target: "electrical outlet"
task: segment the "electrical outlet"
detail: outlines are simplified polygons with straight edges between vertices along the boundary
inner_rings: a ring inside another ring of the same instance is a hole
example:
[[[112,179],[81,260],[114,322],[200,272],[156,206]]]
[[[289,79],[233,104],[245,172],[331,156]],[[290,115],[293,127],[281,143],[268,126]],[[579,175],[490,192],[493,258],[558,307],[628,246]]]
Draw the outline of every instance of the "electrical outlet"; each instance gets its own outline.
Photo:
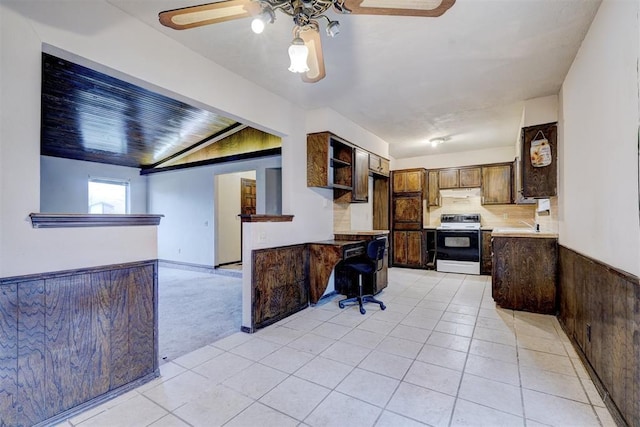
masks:
[[[265,243],[267,240],[267,233],[265,232],[260,232],[258,238],[259,242],[261,243]]]
[[[508,217],[508,213],[503,213],[503,219],[508,219],[509,215]]]

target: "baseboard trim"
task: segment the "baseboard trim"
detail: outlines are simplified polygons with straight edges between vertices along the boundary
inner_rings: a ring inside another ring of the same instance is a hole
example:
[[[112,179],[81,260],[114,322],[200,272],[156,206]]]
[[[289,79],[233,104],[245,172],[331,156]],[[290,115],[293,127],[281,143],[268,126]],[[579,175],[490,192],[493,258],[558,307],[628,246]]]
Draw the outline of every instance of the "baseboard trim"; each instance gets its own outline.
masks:
[[[162,267],[178,269],[189,271],[199,272],[218,275],[224,276],[242,278],[242,270],[229,270],[217,268],[212,266],[197,264],[183,262],[163,259],[159,259],[158,262],[159,267]]]
[[[158,368],[154,372],[136,380],[81,404],[34,425],[34,427],[42,427],[56,425],[79,414],[113,399],[147,383],[161,376]]]

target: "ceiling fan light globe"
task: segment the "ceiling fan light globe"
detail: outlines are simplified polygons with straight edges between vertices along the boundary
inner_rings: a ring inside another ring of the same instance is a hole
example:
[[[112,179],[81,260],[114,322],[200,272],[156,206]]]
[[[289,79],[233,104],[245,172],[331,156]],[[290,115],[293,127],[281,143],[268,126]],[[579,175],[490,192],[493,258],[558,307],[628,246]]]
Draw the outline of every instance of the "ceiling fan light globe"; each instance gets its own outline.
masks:
[[[338,21],[330,21],[326,28],[326,32],[329,37],[335,37],[339,34],[340,30],[340,25]]]
[[[264,31],[265,27],[265,24],[263,20],[262,20],[258,17],[257,17],[252,20],[251,27],[252,31],[256,34],[260,34]]]
[[[307,62],[309,51],[308,47],[304,43],[301,38],[296,38],[290,46],[288,51],[290,59],[289,71],[296,73],[306,73],[309,69]]]

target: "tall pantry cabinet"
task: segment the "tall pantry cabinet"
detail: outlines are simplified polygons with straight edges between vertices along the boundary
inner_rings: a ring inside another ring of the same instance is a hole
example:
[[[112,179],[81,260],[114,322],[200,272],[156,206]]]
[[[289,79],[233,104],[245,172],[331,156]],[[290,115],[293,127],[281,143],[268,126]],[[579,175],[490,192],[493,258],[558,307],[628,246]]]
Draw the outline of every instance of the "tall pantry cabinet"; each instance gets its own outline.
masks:
[[[423,216],[426,203],[427,187],[426,170],[421,168],[392,171],[391,212],[392,264],[396,266],[420,268],[424,268],[427,261],[425,246],[425,234],[423,228]]]

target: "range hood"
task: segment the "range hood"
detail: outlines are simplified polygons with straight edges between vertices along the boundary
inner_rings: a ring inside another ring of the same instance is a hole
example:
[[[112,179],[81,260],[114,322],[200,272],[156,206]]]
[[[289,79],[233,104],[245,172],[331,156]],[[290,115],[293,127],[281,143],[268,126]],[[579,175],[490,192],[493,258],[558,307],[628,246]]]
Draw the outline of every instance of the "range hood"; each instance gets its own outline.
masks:
[[[440,190],[440,197],[444,198],[465,199],[473,197],[481,197],[481,188],[464,188],[462,189],[446,189]]]

